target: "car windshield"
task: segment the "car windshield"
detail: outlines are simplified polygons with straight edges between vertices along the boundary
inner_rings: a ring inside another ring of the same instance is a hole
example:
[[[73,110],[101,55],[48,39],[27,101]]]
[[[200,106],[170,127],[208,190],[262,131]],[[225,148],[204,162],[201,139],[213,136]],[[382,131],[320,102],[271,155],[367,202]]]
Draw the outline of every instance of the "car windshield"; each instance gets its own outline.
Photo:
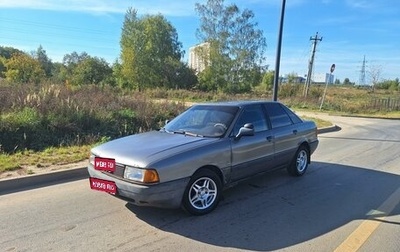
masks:
[[[165,131],[169,133],[182,134],[195,136],[208,137],[220,137],[224,135],[232,122],[238,110],[238,107],[231,106],[211,105],[197,105],[190,108],[168,123],[164,128]]]

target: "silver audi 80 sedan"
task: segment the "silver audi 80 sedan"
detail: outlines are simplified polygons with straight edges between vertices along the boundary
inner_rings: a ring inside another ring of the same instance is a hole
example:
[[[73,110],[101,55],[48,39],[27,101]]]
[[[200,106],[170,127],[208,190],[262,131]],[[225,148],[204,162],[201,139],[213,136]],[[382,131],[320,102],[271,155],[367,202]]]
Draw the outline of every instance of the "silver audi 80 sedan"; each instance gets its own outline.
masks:
[[[291,175],[300,176],[304,174],[310,162],[310,156],[318,146],[317,129],[314,122],[303,120],[288,108],[279,102],[259,101],[236,101],[201,104],[194,105],[168,123],[160,130],[137,134],[110,141],[92,149],[88,168],[90,184],[92,189],[106,192],[136,205],[169,208],[177,208],[181,206],[190,213],[196,215],[207,214],[215,209],[221,197],[222,190],[242,180],[258,174],[282,168],[286,168]]]

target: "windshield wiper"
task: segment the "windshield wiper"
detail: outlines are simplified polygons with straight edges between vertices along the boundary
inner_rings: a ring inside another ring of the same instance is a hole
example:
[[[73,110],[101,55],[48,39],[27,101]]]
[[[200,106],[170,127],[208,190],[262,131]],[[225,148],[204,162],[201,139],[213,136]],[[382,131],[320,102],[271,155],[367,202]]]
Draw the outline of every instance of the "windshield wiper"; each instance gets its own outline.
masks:
[[[177,130],[172,132],[175,134],[182,134],[186,136],[200,137],[204,137],[203,136],[198,134],[182,130]]]

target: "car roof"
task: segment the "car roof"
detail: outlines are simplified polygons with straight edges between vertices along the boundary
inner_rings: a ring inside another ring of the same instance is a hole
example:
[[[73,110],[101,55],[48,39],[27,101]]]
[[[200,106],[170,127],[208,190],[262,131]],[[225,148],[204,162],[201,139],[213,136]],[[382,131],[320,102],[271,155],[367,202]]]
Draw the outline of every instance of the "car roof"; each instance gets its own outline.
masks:
[[[266,100],[237,100],[235,101],[225,101],[213,102],[197,103],[192,105],[195,106],[211,105],[222,106],[236,106],[240,107],[248,105],[257,104],[276,103],[280,103],[276,101]]]

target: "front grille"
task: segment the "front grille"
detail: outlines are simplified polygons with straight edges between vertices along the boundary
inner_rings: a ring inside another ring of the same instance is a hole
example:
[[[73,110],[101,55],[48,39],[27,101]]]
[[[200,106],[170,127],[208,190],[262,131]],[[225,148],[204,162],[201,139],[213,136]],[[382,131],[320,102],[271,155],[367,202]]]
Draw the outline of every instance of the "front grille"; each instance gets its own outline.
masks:
[[[123,178],[124,176],[124,174],[125,166],[124,166],[120,164],[116,164],[116,168],[113,174],[113,175]]]
[[[116,164],[115,170],[114,172],[110,172],[104,171],[102,172],[110,176],[117,178],[123,178],[124,176],[124,174],[125,166],[124,166],[120,164]]]

